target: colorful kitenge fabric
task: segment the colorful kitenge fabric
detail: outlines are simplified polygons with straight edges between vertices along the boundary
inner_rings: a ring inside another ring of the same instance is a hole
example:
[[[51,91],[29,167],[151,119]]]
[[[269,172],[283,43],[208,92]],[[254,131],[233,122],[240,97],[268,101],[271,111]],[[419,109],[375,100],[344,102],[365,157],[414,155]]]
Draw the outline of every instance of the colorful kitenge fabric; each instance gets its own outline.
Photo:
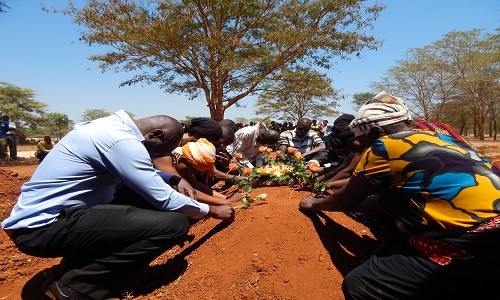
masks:
[[[427,131],[408,131],[381,137],[363,153],[361,159],[354,172],[354,176],[364,178],[379,187],[380,191],[388,189],[397,189],[417,204],[421,215],[424,222],[432,222],[444,231],[464,230],[469,229],[500,215],[500,170],[486,157],[467,145],[448,135]]]

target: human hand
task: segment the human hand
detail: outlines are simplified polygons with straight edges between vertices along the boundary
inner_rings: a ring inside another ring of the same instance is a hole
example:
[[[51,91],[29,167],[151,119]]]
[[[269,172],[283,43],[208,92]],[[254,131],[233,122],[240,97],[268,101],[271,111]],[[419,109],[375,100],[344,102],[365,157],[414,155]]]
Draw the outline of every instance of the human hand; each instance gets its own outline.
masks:
[[[227,167],[231,161],[232,159],[232,158],[229,154],[222,152],[218,152],[215,157],[216,160],[223,165]]]
[[[184,179],[181,179],[179,183],[177,185],[177,191],[191,198],[197,200],[196,191],[189,183],[189,182]]]
[[[233,207],[229,205],[220,205],[216,206],[211,205],[209,208],[208,216],[216,219],[220,219],[228,221],[234,221],[235,211]]]
[[[244,198],[244,197],[248,197],[248,193],[244,192],[240,192],[233,194],[231,197],[227,198],[228,203],[231,203],[236,202]]]
[[[301,200],[299,204],[299,210],[306,211],[315,211],[314,204],[316,201],[316,199],[314,198],[306,197]]]

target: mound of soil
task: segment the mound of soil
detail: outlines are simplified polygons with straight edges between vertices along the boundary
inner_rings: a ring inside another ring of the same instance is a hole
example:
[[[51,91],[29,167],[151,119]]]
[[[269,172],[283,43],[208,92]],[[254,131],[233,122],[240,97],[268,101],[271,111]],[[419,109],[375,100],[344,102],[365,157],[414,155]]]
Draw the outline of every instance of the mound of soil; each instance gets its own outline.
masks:
[[[343,299],[340,287],[343,275],[381,245],[371,230],[350,216],[340,213],[324,213],[307,216],[298,210],[298,201],[311,193],[307,191],[297,191],[287,187],[255,188],[251,195],[268,194],[268,198],[252,205],[247,209],[237,210],[235,222],[230,223],[213,219],[205,219],[193,225],[189,233],[190,239],[182,246],[176,246],[156,259],[151,266],[126,283],[123,299]],[[47,259],[28,256],[20,252],[4,232],[0,230],[0,295],[5,299],[45,299],[40,286],[54,270],[60,259]],[[8,214],[18,195],[21,184],[29,179],[36,165],[10,166],[0,168],[1,194],[0,218],[4,219]]]

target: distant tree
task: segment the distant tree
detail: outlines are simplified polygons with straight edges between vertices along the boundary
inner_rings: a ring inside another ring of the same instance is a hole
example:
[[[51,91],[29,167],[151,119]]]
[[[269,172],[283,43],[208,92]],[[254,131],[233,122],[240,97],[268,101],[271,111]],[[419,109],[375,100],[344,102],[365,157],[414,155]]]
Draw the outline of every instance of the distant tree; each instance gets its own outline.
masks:
[[[368,101],[373,99],[376,95],[376,93],[369,92],[365,92],[363,93],[357,93],[353,95],[353,99],[352,102],[355,106],[356,110],[358,109]]]
[[[35,129],[42,125],[42,116],[45,112],[47,105],[44,103],[34,99],[35,93],[33,90],[19,87],[5,82],[0,82],[0,113],[9,115],[12,121],[16,123],[18,127],[28,127]]]
[[[111,113],[103,109],[87,109],[83,114],[81,120],[84,121],[89,121],[104,117],[109,116]]]
[[[238,117],[234,119],[234,121],[235,123],[248,124],[249,120],[247,118],[243,117]]]
[[[44,115],[45,126],[49,131],[52,135],[56,135],[60,139],[67,133],[69,132],[74,122],[70,120],[66,114],[58,113],[48,113]]]
[[[127,111],[126,112],[132,120],[133,119],[135,118],[135,114],[131,112]]]
[[[296,120],[306,116],[316,119],[323,116],[334,116],[338,113],[334,108],[338,105],[334,99],[338,98],[338,94],[331,85],[331,80],[327,77],[314,70],[307,68],[297,68],[293,70],[286,69],[279,74],[265,87],[265,91],[261,94],[256,103],[257,113],[274,118],[278,117]]]
[[[376,2],[370,7],[362,0],[337,1],[315,0],[298,1],[292,0],[277,1],[273,0],[229,0],[209,1],[197,0],[175,1],[90,0],[81,8],[71,4],[64,12],[72,17],[75,23],[88,29],[82,32],[81,40],[87,44],[106,45],[109,52],[92,56],[91,60],[98,62],[103,70],[123,71],[128,74],[140,73],[120,84],[127,85],[143,82],[150,84],[158,84],[169,93],[185,93],[192,99],[202,96],[206,99],[211,118],[218,121],[223,120],[225,110],[247,96],[258,92],[262,84],[281,68],[300,63],[328,68],[338,59],[347,59],[354,55],[359,56],[362,50],[379,48],[380,42],[366,32],[384,7]]]

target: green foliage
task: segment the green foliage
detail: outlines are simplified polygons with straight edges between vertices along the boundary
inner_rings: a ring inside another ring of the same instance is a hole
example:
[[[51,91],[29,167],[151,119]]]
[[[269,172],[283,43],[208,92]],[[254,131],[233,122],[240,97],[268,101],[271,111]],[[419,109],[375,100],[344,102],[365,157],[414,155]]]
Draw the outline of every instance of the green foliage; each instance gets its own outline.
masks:
[[[408,106],[414,114],[425,119],[442,120],[456,128],[460,128],[460,133],[465,133],[466,127],[477,129],[480,139],[484,139],[484,126],[487,121],[491,125],[490,132],[496,132],[496,121],[499,117],[500,113],[498,97],[499,93],[498,82],[500,75],[499,59],[500,55],[500,28],[495,34],[487,33],[482,30],[474,29],[469,31],[453,31],[444,35],[442,39],[421,48],[410,49],[402,60],[397,61],[396,65],[390,68],[381,80],[371,85],[379,91],[384,90],[406,100]]]
[[[368,101],[373,99],[376,95],[375,93],[369,92],[365,92],[363,93],[357,93],[353,95],[353,100],[352,102],[355,106],[357,110],[358,109]]]
[[[89,121],[94,120],[100,118],[109,116],[111,113],[103,109],[88,109],[84,111],[84,112],[81,119],[83,121]]]
[[[66,114],[56,113],[48,113],[44,115],[44,126],[48,129],[44,132],[52,136],[56,136],[60,139],[67,133],[71,130],[71,126],[75,123],[69,119],[69,118]]]
[[[380,42],[367,33],[383,8],[379,3],[368,7],[363,0],[342,0],[338,1],[322,0],[295,1],[253,0],[211,1],[199,0],[173,1],[89,0],[82,8],[72,4],[63,12],[72,16],[75,23],[84,27],[81,40],[90,45],[107,45],[108,52],[91,56],[91,60],[99,62],[101,69],[132,74],[122,85],[129,85],[138,83],[157,84],[168,93],[184,93],[192,99],[204,95],[212,119],[219,121],[224,118],[224,111],[245,97],[258,92],[264,82],[281,68],[300,63],[328,68],[338,59],[347,59],[367,49],[373,50],[380,46]]]
[[[0,113],[9,115],[11,120],[17,124],[18,128],[27,127],[34,129],[39,128],[43,123],[43,115],[45,112],[47,106],[45,103],[35,100],[35,92],[32,90],[23,88],[4,82],[0,82]]]
[[[263,186],[283,186],[285,185],[310,190],[314,196],[324,195],[329,183],[317,180],[313,172],[309,170],[308,163],[304,161],[299,152],[293,152],[287,153],[285,162],[279,162],[274,158],[277,154],[272,152],[268,152],[262,149],[264,157],[264,166],[251,169],[245,168],[242,173],[248,177],[236,183],[241,190],[250,193],[254,187]]]
[[[337,112],[334,108],[338,105],[334,99],[341,98],[333,88],[330,79],[316,71],[309,68],[297,68],[292,70],[286,69],[281,72],[277,75],[265,86],[265,90],[259,97],[257,101],[257,114],[263,114],[269,117],[280,117],[284,119],[292,119],[296,120],[308,116],[314,119],[331,116],[335,116]]]

